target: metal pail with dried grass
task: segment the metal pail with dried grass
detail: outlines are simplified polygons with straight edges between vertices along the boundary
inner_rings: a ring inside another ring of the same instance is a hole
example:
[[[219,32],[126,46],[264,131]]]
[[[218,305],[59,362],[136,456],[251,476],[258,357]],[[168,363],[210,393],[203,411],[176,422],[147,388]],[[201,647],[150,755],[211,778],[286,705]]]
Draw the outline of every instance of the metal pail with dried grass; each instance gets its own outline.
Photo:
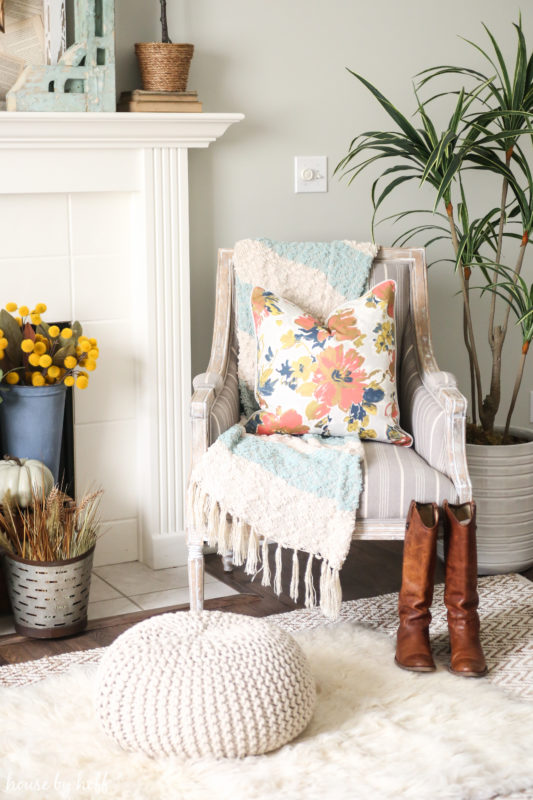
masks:
[[[15,629],[20,634],[35,638],[56,638],[81,632],[86,626],[90,584],[95,546],[81,555],[70,559],[49,562],[29,560],[8,552],[4,552],[4,564],[9,598],[13,609]]]
[[[195,46],[191,44],[151,42],[149,43],[135,43],[135,49],[139,64],[143,89],[149,91],[186,92],[190,66]]]

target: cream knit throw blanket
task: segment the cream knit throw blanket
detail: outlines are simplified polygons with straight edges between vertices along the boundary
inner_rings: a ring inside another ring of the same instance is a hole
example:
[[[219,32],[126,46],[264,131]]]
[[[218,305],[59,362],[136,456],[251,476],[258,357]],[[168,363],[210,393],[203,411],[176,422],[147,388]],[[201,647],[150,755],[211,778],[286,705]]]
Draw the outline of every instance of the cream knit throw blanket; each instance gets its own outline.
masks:
[[[317,600],[312,573],[313,558],[321,560],[319,595],[321,609],[328,618],[337,618],[342,600],[339,573],[350,546],[362,484],[361,461],[364,449],[356,437],[326,438],[312,434],[301,436],[280,435],[260,436],[246,433],[243,424],[237,424],[222,434],[203,456],[191,475],[188,496],[188,523],[223,555],[232,553],[235,566],[244,565],[250,575],[262,570],[262,585],[271,585],[278,594],[282,591],[281,547],[293,550],[289,594],[294,601],[299,600],[299,550],[308,554],[304,582],[306,607],[314,606]],[[255,378],[255,344],[250,303],[251,289],[257,285],[262,286],[298,304],[323,322],[332,308],[363,293],[376,249],[373,245],[352,242],[312,243],[286,243],[267,240],[245,240],[236,244],[234,257],[237,302],[236,324],[239,347],[239,378],[243,408],[248,415],[258,407],[253,394]],[[276,542],[275,567],[272,575],[268,559],[268,542]]]

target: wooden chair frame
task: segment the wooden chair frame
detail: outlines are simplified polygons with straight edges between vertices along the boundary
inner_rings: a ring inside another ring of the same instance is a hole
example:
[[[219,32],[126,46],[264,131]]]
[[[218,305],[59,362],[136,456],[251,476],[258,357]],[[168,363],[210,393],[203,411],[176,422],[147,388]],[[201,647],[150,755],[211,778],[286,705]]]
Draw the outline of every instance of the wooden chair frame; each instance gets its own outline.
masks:
[[[375,261],[405,261],[410,271],[410,314],[414,328],[417,368],[424,388],[445,412],[446,424],[444,448],[448,475],[452,480],[460,503],[472,500],[472,490],[466,458],[465,433],[467,402],[457,387],[454,376],[439,369],[434,355],[431,338],[427,286],[427,274],[424,248],[380,248]],[[224,387],[229,364],[233,331],[233,249],[220,249],[218,255],[216,305],[211,355],[207,371],[193,380],[194,390],[191,403],[192,445],[192,467],[210,446],[210,415],[217,397]],[[204,543],[202,535],[194,531],[187,521],[189,587],[191,611],[203,609],[204,563]],[[387,540],[404,538],[406,519],[367,519],[357,521],[353,539]]]

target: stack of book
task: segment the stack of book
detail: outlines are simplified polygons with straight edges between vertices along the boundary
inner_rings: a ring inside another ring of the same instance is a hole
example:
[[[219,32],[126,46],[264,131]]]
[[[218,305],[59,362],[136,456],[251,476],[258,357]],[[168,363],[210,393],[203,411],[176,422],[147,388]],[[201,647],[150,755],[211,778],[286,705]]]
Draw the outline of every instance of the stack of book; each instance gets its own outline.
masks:
[[[198,100],[197,91],[173,92],[135,90],[130,92],[123,92],[120,97],[117,111],[144,112],[198,113],[202,111],[202,103]]]

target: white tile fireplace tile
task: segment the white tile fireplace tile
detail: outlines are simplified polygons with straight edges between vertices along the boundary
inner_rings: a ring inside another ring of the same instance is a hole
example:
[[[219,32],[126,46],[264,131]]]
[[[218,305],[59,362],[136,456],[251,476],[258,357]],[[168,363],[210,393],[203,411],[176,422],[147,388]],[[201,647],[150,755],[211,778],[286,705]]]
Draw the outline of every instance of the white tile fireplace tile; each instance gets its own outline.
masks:
[[[128,298],[131,268],[129,256],[129,241],[125,240],[123,251],[113,255],[74,256],[73,261],[73,271],[76,288],[74,300],[74,316],[81,320],[110,320],[125,317],[124,308],[128,303]]]
[[[136,412],[135,361],[135,354],[132,342],[131,324],[127,320],[108,322],[95,322],[83,324],[85,335],[97,337],[100,354],[96,369],[90,375],[90,384],[87,390],[75,392],[75,423],[80,424],[133,418]]]
[[[0,308],[7,302],[13,301],[19,304],[26,304],[31,308],[38,302],[46,302],[48,309],[45,316],[46,321],[63,321],[70,320],[72,316],[71,303],[69,262],[66,257],[42,258],[2,258],[0,260]],[[3,241],[0,252],[4,255]]]
[[[71,213],[72,251],[74,256],[89,255],[109,255],[124,252],[125,247],[129,247],[131,233],[132,195],[128,193],[120,193],[83,193],[71,195]]]
[[[74,431],[75,445],[75,470],[78,493],[95,486],[101,486],[104,490],[100,508],[102,520],[122,520],[134,518],[137,513],[137,483],[136,426],[133,420],[81,425],[75,425]]]
[[[68,219],[66,194],[22,194],[18,195],[0,195],[0,232],[1,252],[3,257],[29,257],[60,256],[68,254]]]

